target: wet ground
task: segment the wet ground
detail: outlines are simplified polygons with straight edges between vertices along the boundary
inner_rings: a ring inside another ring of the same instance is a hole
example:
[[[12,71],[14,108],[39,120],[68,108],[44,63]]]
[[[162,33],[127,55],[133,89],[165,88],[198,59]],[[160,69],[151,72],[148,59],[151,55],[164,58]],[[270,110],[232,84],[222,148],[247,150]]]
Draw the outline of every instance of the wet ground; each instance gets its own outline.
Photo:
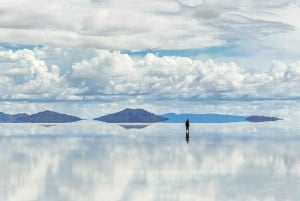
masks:
[[[50,200],[62,201],[131,200],[206,200],[210,201],[237,200],[279,200],[300,200],[300,124],[289,122],[253,123],[205,124],[191,124],[189,139],[186,139],[184,124],[171,124],[129,125],[108,124],[96,122],[83,122],[71,124],[46,125],[32,124],[0,124],[0,200]]]

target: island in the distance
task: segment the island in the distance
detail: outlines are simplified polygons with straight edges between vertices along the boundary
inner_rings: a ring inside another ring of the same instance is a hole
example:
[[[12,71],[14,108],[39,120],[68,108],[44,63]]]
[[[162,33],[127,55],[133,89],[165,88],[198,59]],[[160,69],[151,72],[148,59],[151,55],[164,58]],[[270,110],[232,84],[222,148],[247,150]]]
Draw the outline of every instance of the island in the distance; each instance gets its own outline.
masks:
[[[67,123],[72,122],[79,121],[82,119],[80,118],[75,116],[59,113],[53,111],[45,110],[47,111],[40,112],[30,115],[24,113],[16,114],[12,115],[0,112],[0,123]]]
[[[263,122],[270,121],[274,121],[283,120],[281,119],[276,117],[272,117],[264,116],[252,115],[254,116],[250,116],[246,118],[247,121],[254,122]]]
[[[127,108],[119,112],[111,114],[106,115],[101,117],[95,118],[94,119],[94,120],[101,121],[109,123],[151,123],[160,122],[168,120],[168,119],[162,116],[156,115],[147,111],[143,109],[131,109]]]

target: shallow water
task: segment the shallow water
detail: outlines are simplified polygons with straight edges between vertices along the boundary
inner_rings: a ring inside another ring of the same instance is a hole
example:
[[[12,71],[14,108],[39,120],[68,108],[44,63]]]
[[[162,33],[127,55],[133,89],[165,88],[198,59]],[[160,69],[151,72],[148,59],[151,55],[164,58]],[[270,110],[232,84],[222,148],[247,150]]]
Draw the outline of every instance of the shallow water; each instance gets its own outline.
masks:
[[[206,200],[210,201],[239,200],[300,200],[300,124],[290,122],[252,123],[208,124],[192,124],[188,144],[185,135],[184,124],[162,124],[140,125],[126,125],[108,124],[96,122],[82,122],[71,124],[48,125],[30,124],[0,124],[0,200],[15,201],[53,200],[60,201],[132,200]]]

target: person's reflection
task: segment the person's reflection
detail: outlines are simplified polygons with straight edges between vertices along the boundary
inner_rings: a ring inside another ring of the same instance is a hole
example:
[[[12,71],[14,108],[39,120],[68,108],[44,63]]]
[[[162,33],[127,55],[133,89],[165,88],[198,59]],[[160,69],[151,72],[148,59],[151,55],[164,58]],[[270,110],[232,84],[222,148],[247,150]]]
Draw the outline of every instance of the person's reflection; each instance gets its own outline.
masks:
[[[186,133],[186,138],[185,138],[187,145],[189,142],[189,133]]]

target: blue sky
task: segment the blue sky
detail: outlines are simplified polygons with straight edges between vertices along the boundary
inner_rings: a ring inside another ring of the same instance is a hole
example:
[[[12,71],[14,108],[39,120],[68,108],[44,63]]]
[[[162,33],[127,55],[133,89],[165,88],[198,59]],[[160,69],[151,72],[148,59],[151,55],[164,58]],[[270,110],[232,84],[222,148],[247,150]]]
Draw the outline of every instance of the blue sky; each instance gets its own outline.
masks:
[[[300,35],[300,0],[276,0],[272,1],[244,0],[240,1],[230,0],[221,1],[217,0],[159,0],[150,1],[126,0],[122,1],[112,0],[90,1],[86,0],[64,1],[14,0],[0,4],[0,98],[2,102],[40,103],[79,102],[120,103],[124,105],[132,104],[138,105],[149,104],[154,107],[157,101],[177,101],[179,105],[186,102],[225,101],[290,100],[298,100],[300,96],[300,64],[299,59]]]

